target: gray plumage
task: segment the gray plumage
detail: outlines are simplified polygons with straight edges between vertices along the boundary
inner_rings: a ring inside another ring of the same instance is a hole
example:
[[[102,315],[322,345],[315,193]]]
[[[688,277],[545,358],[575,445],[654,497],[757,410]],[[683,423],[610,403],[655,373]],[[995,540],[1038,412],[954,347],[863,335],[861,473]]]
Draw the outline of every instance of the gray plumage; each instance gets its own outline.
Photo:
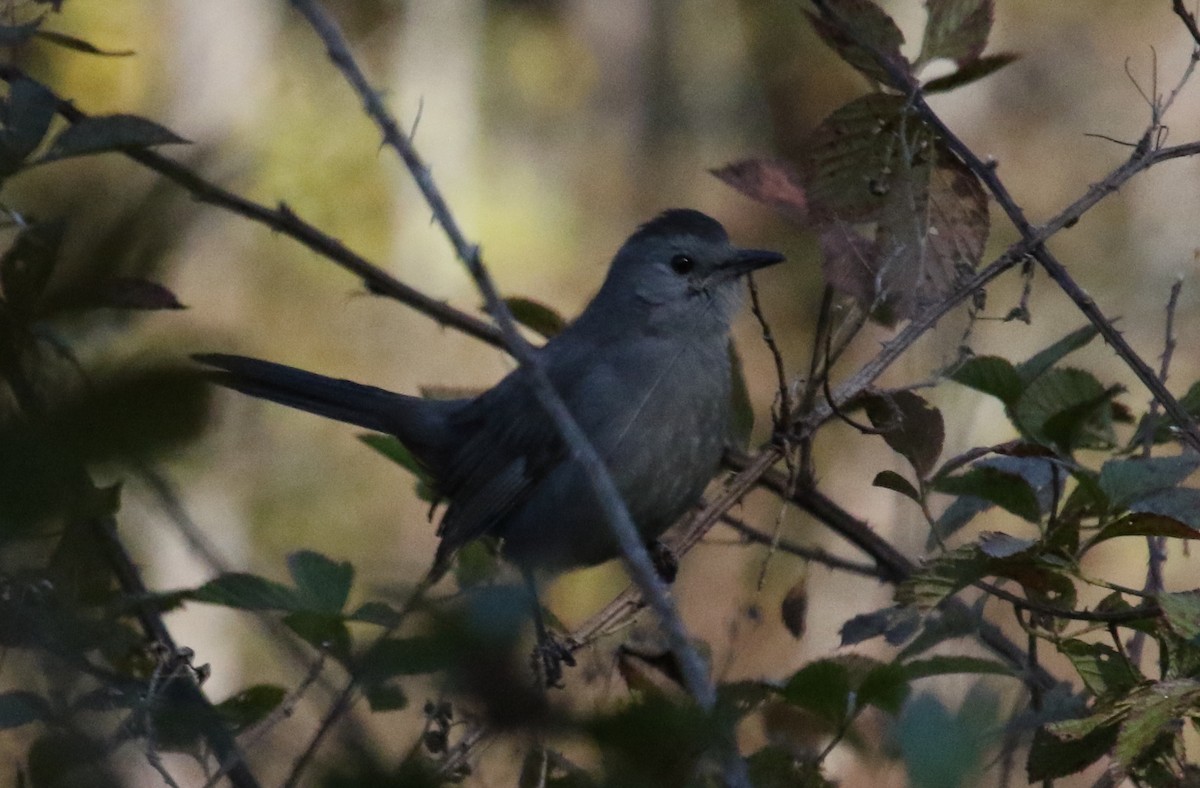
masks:
[[[607,465],[636,525],[647,542],[657,537],[696,502],[715,473],[730,433],[732,416],[729,326],[742,301],[740,278],[746,272],[782,261],[778,253],[734,248],[720,223],[694,210],[670,210],[639,228],[618,251],[600,291],[573,324],[537,351],[551,382]],[[195,357],[213,368],[216,382],[242,392],[398,437],[430,472],[439,494],[449,502],[437,530],[441,540],[431,575],[441,575],[459,547],[485,534],[503,539],[503,555],[523,569],[562,569],[599,563],[619,554],[590,486],[533,396],[524,372],[517,369],[476,399],[425,400],[264,361],[217,353]]]

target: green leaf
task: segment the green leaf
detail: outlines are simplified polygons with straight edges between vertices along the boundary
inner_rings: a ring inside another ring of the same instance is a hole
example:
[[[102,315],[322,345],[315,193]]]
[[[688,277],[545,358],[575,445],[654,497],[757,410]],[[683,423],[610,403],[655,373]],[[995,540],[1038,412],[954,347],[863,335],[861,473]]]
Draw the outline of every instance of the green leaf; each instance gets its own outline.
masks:
[[[307,611],[291,612],[283,618],[283,623],[297,635],[318,650],[329,654],[344,664],[348,664],[351,654],[351,639],[344,621],[336,615]]]
[[[239,609],[252,610],[280,610],[295,611],[304,609],[304,602],[294,589],[253,574],[237,572],[221,574],[189,594],[190,598],[196,601]]]
[[[857,690],[855,700],[859,708],[872,705],[894,715],[899,712],[910,691],[909,678],[906,667],[898,663],[885,663],[871,669],[863,679]]]
[[[934,656],[927,658],[908,661],[902,665],[904,673],[909,681],[930,677],[957,674],[985,674],[1015,676],[1013,669],[1002,663],[989,659],[967,656]]]
[[[1099,484],[1113,507],[1118,509],[1125,508],[1132,502],[1163,490],[1174,487],[1189,477],[1200,465],[1200,455],[1185,454],[1168,457],[1117,459],[1106,461],[1100,471]]]
[[[881,636],[891,645],[896,646],[908,640],[922,623],[918,612],[908,607],[892,606],[865,614],[856,615],[843,624],[839,632],[842,647],[851,645]]]
[[[39,160],[39,164],[69,158],[118,151],[138,150],[168,144],[185,144],[189,142],[166,128],[148,119],[132,115],[119,114],[104,116],[95,116],[84,119],[68,127],[57,136],[46,153]]]
[[[852,223],[876,221],[881,214],[892,180],[889,174],[901,165],[894,140],[916,121],[905,116],[905,99],[900,96],[872,93],[848,103],[831,114],[812,132],[799,149],[808,152],[808,156],[801,164],[801,178],[807,189],[810,208],[818,217],[829,217]],[[854,262],[861,268],[861,261],[847,260],[847,266]]]
[[[1142,677],[1130,664],[1127,659],[1113,648],[1103,643],[1090,643],[1075,639],[1068,639],[1059,644],[1059,651],[1069,658],[1086,686],[1096,696],[1119,696],[1126,693],[1142,681]]]
[[[959,496],[968,496],[990,502],[1032,523],[1040,522],[1041,515],[1040,506],[1035,492],[1023,477],[986,466],[975,466],[962,475],[940,478],[934,484],[934,489],[943,493]]]
[[[376,713],[403,710],[408,706],[408,698],[399,685],[393,682],[372,683],[364,687],[363,691],[371,710]]]
[[[950,374],[950,379],[960,384],[997,398],[1007,405],[1012,405],[1017,401],[1023,389],[1023,381],[1012,364],[1003,358],[995,356],[975,356],[966,360]]]
[[[1111,724],[1095,728],[1081,737],[1059,738],[1045,728],[1040,728],[1035,732],[1026,763],[1028,782],[1032,784],[1076,774],[1108,754],[1115,743],[1118,729],[1118,725]]]
[[[470,588],[484,585],[496,579],[504,569],[496,540],[484,537],[472,541],[458,550],[455,556],[454,571],[456,581],[461,588]]]
[[[1200,531],[1173,518],[1149,513],[1132,513],[1105,525],[1093,538],[1090,544],[1094,545],[1112,538],[1135,536],[1150,537],[1148,536],[1188,539],[1200,539]]]
[[[60,221],[31,224],[23,229],[0,258],[0,287],[5,301],[15,317],[23,323],[32,321],[36,317],[38,303],[44,293],[54,271],[66,226]]]
[[[1044,444],[1055,447],[1067,454],[1078,448],[1106,448],[1113,445],[1114,436],[1109,402],[1119,389],[1105,389],[1091,373],[1079,369],[1057,368],[1046,371],[1034,378],[1018,401],[1014,410],[1015,420],[1024,433]]]
[[[216,705],[216,710],[235,734],[242,732],[263,720],[282,703],[286,695],[286,691],[282,686],[267,684],[258,684],[247,688]]]
[[[3,119],[4,130],[0,135],[0,176],[5,177],[19,170],[27,158],[39,145],[46,134],[57,110],[57,101],[52,93],[40,84],[23,76],[10,84],[7,104],[4,108]]]
[[[823,659],[808,664],[792,675],[781,690],[782,697],[793,705],[808,710],[835,728],[841,725],[852,708],[850,669],[842,662],[835,659]]]
[[[1016,537],[1002,532],[989,531],[981,534],[978,543],[979,551],[990,558],[1008,558],[1028,550],[1038,544],[1037,540]]]
[[[1156,515],[1176,520],[1193,529],[1200,528],[1200,489],[1176,487],[1164,490],[1140,499],[1130,504],[1128,508],[1135,513]]]
[[[1019,59],[1020,55],[1013,53],[999,53],[991,55],[986,55],[966,63],[951,74],[933,79],[924,84],[923,91],[927,94],[934,94],[949,91],[978,81],[986,77]]]
[[[348,620],[357,621],[387,627],[397,626],[402,618],[399,612],[385,603],[376,601],[365,603],[347,617]]]
[[[866,411],[874,427],[882,431],[882,436],[890,447],[910,461],[919,478],[926,478],[931,472],[942,450],[944,438],[944,422],[940,411],[921,397],[910,391],[896,391],[881,395],[872,395],[863,399]]]
[[[448,649],[444,638],[429,636],[414,636],[405,638],[388,638],[376,644],[365,656],[362,662],[362,672],[375,682],[397,676],[426,674],[444,669],[452,655],[448,655]]]
[[[928,15],[922,45],[922,50],[917,62],[922,64],[940,58],[950,59],[959,64],[969,63],[979,58],[986,46],[993,19],[993,0],[927,0]]]
[[[923,566],[897,587],[895,598],[898,604],[915,606],[918,610],[929,611],[936,607],[945,599],[973,582],[983,578],[988,572],[989,561],[971,544],[946,553]]]
[[[899,493],[918,503],[921,501],[920,494],[912,484],[900,474],[890,470],[878,472],[873,481],[873,486],[891,490]]]
[[[904,708],[895,732],[911,786],[947,787],[978,784],[978,769],[986,745],[985,732],[979,724],[960,716],[951,715],[942,702],[930,694],[922,694],[911,700]],[[963,710],[968,710],[969,703],[964,703]]]
[[[1085,346],[1098,335],[1098,330],[1094,325],[1089,324],[1073,332],[1049,347],[1038,353],[1026,361],[1016,366],[1016,370],[1023,382],[1027,385],[1055,365],[1069,354]]]
[[[873,81],[892,86],[894,81],[876,59],[881,57],[908,72],[909,64],[899,50],[905,38],[892,19],[877,5],[869,0],[831,0],[827,4],[830,10],[821,14],[807,13],[819,37],[847,63]]]
[[[47,700],[32,692],[15,690],[7,692],[0,693],[0,730],[15,728],[42,719],[48,719],[52,716]]]
[[[412,473],[417,479],[416,493],[420,499],[432,503],[438,500],[433,478],[415,456],[394,436],[374,433],[365,433],[358,436],[359,440],[393,462]]]
[[[126,57],[136,54],[131,50],[105,50],[85,40],[59,32],[46,30],[36,30],[35,36],[57,46],[86,54],[108,57]]]
[[[1200,645],[1200,591],[1193,591],[1170,593],[1160,593],[1157,597],[1157,602],[1162,609],[1168,625],[1175,634],[1195,645]]]
[[[1113,751],[1113,755],[1118,765],[1128,769],[1148,750],[1153,746],[1161,735],[1170,733],[1177,736],[1179,718],[1200,698],[1200,682],[1190,679],[1178,679],[1158,683],[1147,688],[1133,697],[1127,716],[1121,725]]]
[[[566,320],[554,310],[548,306],[534,300],[522,297],[512,297],[503,299],[516,322],[532,330],[546,339],[551,339],[561,332],[567,325]]]
[[[348,562],[336,562],[317,552],[306,550],[292,552],[287,558],[288,569],[306,609],[315,612],[333,614],[340,613],[348,598],[354,575],[353,566]]]
[[[743,363],[732,339],[728,346],[731,374],[732,420],[729,439],[734,447],[745,448],[750,441],[755,421],[754,411],[745,379]]]

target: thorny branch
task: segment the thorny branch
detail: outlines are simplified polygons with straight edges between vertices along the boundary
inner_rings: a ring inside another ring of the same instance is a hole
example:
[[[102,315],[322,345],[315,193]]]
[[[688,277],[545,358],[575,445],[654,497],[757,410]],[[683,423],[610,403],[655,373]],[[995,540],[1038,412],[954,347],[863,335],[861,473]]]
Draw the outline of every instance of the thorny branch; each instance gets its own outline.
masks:
[[[381,129],[385,143],[401,157],[458,255],[475,280],[500,331],[505,347],[529,374],[533,393],[586,473],[633,578],[659,618],[679,664],[687,690],[701,708],[708,711],[716,706],[716,694],[705,662],[691,642],[663,580],[659,576],[602,459],[565,406],[528,342],[520,334],[507,306],[500,297],[483,263],[478,246],[468,242],[433,180],[429,170],[369,84],[354,59],[339,28],[317,3],[307,0],[292,0],[293,7],[304,16],[327,47],[328,55],[363,101],[365,110]],[[725,779],[731,785],[748,785],[745,762],[733,752],[727,759]],[[731,731],[728,746],[733,746]]]

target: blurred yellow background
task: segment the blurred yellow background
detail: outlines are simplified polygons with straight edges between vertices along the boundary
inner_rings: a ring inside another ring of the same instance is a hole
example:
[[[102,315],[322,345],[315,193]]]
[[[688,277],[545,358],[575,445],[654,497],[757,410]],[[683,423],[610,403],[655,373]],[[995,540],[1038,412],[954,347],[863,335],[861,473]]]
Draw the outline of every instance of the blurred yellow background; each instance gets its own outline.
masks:
[[[612,254],[634,226],[667,207],[696,207],[722,220],[737,243],[785,251],[790,263],[760,275],[766,309],[792,375],[803,373],[821,289],[814,237],[720,183],[707,170],[750,156],[802,157],[802,135],[867,85],[818,41],[795,3],[778,0],[342,0],[328,3],[346,30],[365,69],[402,125],[414,127],[416,145],[505,295],[529,296],[573,316],[597,289]],[[231,0],[71,0],[45,26],[136,56],[106,59],[47,49],[31,54],[30,72],[90,113],[131,112],[155,119],[193,142],[189,149],[164,149],[224,186],[268,205],[284,201],[300,215],[416,288],[475,313],[481,301],[411,182],[307,27],[285,4]],[[11,183],[8,201],[31,214],[54,214],[66,193],[86,204],[91,228],[117,221],[152,188],[153,230],[173,237],[158,275],[190,309],[140,317],[116,331],[79,333],[81,355],[92,364],[149,354],[179,357],[202,351],[240,352],[410,393],[426,385],[485,388],[513,367],[508,357],[393,302],[367,295],[353,277],[293,242],[235,216],[195,203],[120,156],[44,167]],[[1087,134],[1136,141],[1150,119],[1140,93],[1173,89],[1190,55],[1190,41],[1165,0],[999,0],[990,52],[1015,51],[1022,59],[983,82],[935,99],[934,106],[973,149],[998,161],[999,173],[1035,224],[1053,215],[1128,156],[1128,148]],[[357,602],[412,585],[429,565],[436,539],[410,478],[360,443],[350,427],[223,392],[208,435],[164,466],[192,517],[229,567],[282,578],[285,554],[306,547],[355,564]],[[1172,280],[1185,276],[1171,389],[1181,394],[1198,373],[1195,268],[1200,192],[1197,162],[1183,159],[1145,173],[1053,241],[1053,250],[1152,364],[1162,349],[1163,306]],[[686,620],[724,677],[780,677],[838,646],[838,629],[847,618],[888,604],[890,587],[815,566],[808,569],[809,632],[797,642],[779,624],[778,601],[805,570],[794,557],[774,556],[761,591],[754,586],[765,552],[742,546],[718,526],[706,544],[685,558],[675,591]],[[817,442],[821,488],[917,558],[927,531],[913,505],[869,483],[880,469],[907,470],[880,441],[834,425]],[[219,700],[254,679],[295,686],[303,670],[276,649],[254,617],[192,604],[168,618],[179,639],[213,667],[209,693]],[[154,588],[196,585],[214,573],[183,541],[149,491],[131,480],[120,522]],[[1041,275],[1031,300],[1032,326],[984,321],[974,330],[973,349],[1021,360],[1084,321]],[[928,394],[947,416],[946,455],[1013,437],[997,406],[946,383]],[[624,586],[618,566],[565,576],[550,589],[549,604],[563,621],[577,624]],[[735,331],[757,413],[756,441],[767,438],[775,373],[749,313]],[[922,381],[953,356],[966,321],[951,317],[887,376],[891,383]],[[297,716],[274,729],[261,777],[280,777],[326,700],[316,691]],[[1114,540],[1088,569],[1121,584],[1141,585],[1145,550],[1139,540]],[[829,761],[830,775],[848,784],[903,785],[903,767],[862,762],[844,746]],[[1140,412],[1148,395],[1098,342],[1073,360],[1131,388],[1124,401]],[[1167,118],[1171,143],[1191,140],[1200,126],[1200,85],[1191,85]],[[855,550],[793,510],[782,523],[786,535],[858,559]],[[397,713],[376,719],[381,746],[399,751],[413,739],[416,714]],[[987,315],[1003,317],[1019,298],[1020,282],[1011,273],[990,292]],[[921,3],[885,2],[916,47],[924,18]],[[759,492],[737,512],[769,532],[779,504]],[[837,369],[846,375],[871,356],[887,332],[869,331]],[[500,745],[486,755],[480,785],[502,784],[512,769]],[[993,205],[989,260],[1016,237]],[[600,647],[571,680],[611,673],[611,651]],[[972,525],[1028,535],[1014,518],[995,514]],[[587,698],[619,698],[620,680],[604,678]],[[1196,562],[1172,561],[1168,585],[1184,583]]]

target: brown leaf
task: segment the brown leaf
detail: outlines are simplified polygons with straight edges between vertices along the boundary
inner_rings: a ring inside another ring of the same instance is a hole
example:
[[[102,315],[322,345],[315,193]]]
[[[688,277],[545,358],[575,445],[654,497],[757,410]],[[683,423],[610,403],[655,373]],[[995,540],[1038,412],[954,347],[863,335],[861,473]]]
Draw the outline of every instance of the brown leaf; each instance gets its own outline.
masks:
[[[877,5],[869,0],[827,0],[820,15],[812,13],[808,15],[818,35],[850,65],[871,80],[900,88],[881,64],[880,58],[891,63],[906,73],[911,69],[900,50],[905,38],[893,20]]]
[[[837,291],[854,298],[865,310],[869,310],[876,297],[877,258],[875,244],[857,232],[849,223],[835,220],[824,224],[819,237],[819,241],[822,254],[822,269],[826,282]]]
[[[787,593],[781,603],[780,610],[782,620],[785,626],[795,639],[800,639],[805,632],[808,603],[808,597],[806,585],[807,577],[802,577]]]
[[[790,218],[804,223],[808,222],[808,200],[798,175],[791,166],[778,160],[758,159],[746,159],[712,170],[712,174],[727,184],[750,198],[773,207]]]
[[[910,391],[902,390],[867,396],[864,401],[867,413],[873,426],[882,431],[882,436],[890,447],[909,461],[920,478],[928,478],[942,451],[944,439],[944,422],[941,412],[918,395]]]

